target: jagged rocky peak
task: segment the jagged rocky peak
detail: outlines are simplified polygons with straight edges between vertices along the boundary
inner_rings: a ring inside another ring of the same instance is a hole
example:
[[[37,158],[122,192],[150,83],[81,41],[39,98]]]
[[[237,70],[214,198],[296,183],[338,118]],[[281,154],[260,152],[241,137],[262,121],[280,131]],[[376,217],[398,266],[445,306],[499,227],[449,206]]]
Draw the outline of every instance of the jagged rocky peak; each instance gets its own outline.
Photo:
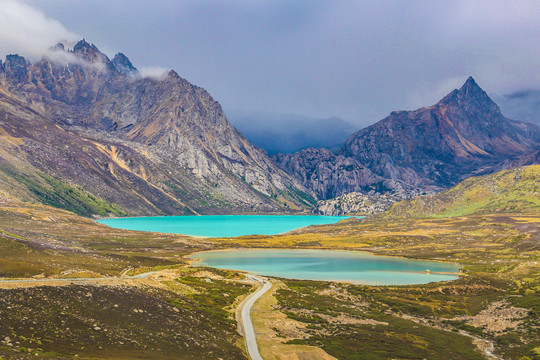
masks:
[[[440,104],[450,104],[452,103],[461,107],[466,110],[470,110],[475,109],[480,110],[483,112],[490,112],[499,114],[500,110],[498,106],[476,82],[472,76],[470,76],[459,90],[456,89],[441,100]]]
[[[483,94],[483,90],[480,87],[476,82],[472,76],[469,76],[462,87],[458,90],[462,93],[477,93],[482,92]]]
[[[3,66],[3,70],[5,74],[6,78],[10,79],[13,83],[19,83],[27,81],[28,77],[27,60],[26,62],[25,58],[17,54],[6,55],[6,60]]]
[[[83,60],[88,63],[93,64],[101,64],[105,65],[105,68],[115,73],[129,76],[134,78],[138,74],[138,70],[133,65],[127,56],[122,53],[117,53],[112,61],[93,44],[89,43],[84,39],[82,39],[74,45],[73,50],[66,49],[65,45],[60,42],[49,49],[53,52],[65,52],[74,55],[78,58]],[[67,62],[72,62],[72,59],[67,58]],[[50,59],[47,55],[46,59]]]
[[[117,53],[114,57],[112,61],[113,64],[115,65],[119,72],[125,75],[135,75],[139,72],[138,71],[133,65],[127,56],[126,56],[122,53]]]
[[[103,53],[93,44],[88,43],[84,38],[76,44],[73,49],[73,53],[85,61],[93,64],[98,63],[104,64],[108,70],[115,72],[118,71],[116,67],[104,53]]]
[[[6,69],[9,67],[15,67],[26,66],[26,60],[24,57],[17,54],[11,54],[6,56],[6,60],[5,65]]]
[[[178,73],[174,70],[170,70],[168,71],[167,72],[167,77],[173,79],[182,79]]]
[[[90,56],[93,56],[98,54],[102,54],[100,50],[93,44],[88,43],[85,39],[83,39],[78,42],[75,45],[72,52],[84,55],[87,54]]]
[[[60,42],[50,48],[51,51],[65,51],[65,45]]]
[[[437,104],[412,111],[394,111],[386,118],[353,134],[337,152],[335,158],[319,156],[314,162],[310,153],[302,152],[284,157],[274,157],[280,167],[299,180],[309,189],[323,195],[337,196],[350,191],[365,192],[366,185],[382,183],[388,190],[395,191],[397,184],[412,191],[438,190],[452,186],[465,178],[481,173],[489,173],[500,167],[502,162],[528,164],[535,161],[540,139],[540,130],[537,126],[508,119],[503,116],[499,108],[479,86],[473,78],[469,77],[461,88],[454,90]],[[339,179],[332,176],[336,170],[340,175]],[[346,165],[340,169],[336,164]],[[360,165],[351,167],[355,163]]]

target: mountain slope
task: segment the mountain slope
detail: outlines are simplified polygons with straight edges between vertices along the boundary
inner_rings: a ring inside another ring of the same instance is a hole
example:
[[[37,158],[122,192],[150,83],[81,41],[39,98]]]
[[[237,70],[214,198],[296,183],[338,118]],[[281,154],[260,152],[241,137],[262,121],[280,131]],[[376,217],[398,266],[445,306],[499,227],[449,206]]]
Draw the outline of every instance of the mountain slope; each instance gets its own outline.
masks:
[[[412,111],[395,112],[385,119],[352,135],[341,150],[343,155],[355,158],[377,174],[386,178],[398,179],[413,185],[433,185],[448,187],[473,174],[478,173],[508,158],[530,153],[537,147],[540,139],[540,132],[537,126],[506,119],[498,107],[476,83],[473,78],[469,78],[461,89],[453,91],[438,103],[433,106]]]
[[[380,215],[384,217],[447,217],[477,214],[516,213],[537,213],[540,209],[540,165],[533,165],[517,168],[479,177],[471,177],[448,190],[438,194],[429,196],[422,196],[408,201],[404,201],[394,204],[391,209]]]
[[[219,104],[204,90],[189,83],[172,70],[158,78],[142,78],[126,56],[118,53],[112,61],[95,46],[82,40],[70,51],[59,45],[35,65],[16,55],[8,55],[0,70],[0,111],[4,119],[0,126],[2,136],[21,140],[2,143],[2,161],[18,171],[27,167],[33,178],[43,173],[72,188],[76,187],[120,208],[122,212],[134,215],[160,214],[258,212],[300,210],[309,206],[309,197],[302,186],[280,169],[261,151],[249,143],[227,120]]]
[[[505,118],[498,107],[476,83],[473,78],[469,78],[461,88],[452,92],[435,105],[412,111],[393,112],[386,118],[352,135],[335,155],[318,156],[317,168],[324,168],[329,171],[312,171],[313,150],[308,154],[301,152],[291,155],[278,155],[274,157],[280,166],[294,176],[308,188],[323,196],[336,196],[353,191],[365,192],[362,187],[372,187],[374,183],[381,183],[380,192],[400,192],[404,194],[438,190],[447,188],[470,176],[492,172],[513,164],[526,165],[536,162],[537,156],[533,155],[540,147],[540,131],[538,126]],[[371,172],[370,176],[352,174],[347,186],[342,186],[339,179],[324,174],[334,169],[333,163],[339,158],[359,168],[364,168],[363,173]],[[307,172],[317,179],[315,188],[313,180],[302,175],[300,170],[307,161]],[[337,188],[341,189],[333,192],[328,190]]]

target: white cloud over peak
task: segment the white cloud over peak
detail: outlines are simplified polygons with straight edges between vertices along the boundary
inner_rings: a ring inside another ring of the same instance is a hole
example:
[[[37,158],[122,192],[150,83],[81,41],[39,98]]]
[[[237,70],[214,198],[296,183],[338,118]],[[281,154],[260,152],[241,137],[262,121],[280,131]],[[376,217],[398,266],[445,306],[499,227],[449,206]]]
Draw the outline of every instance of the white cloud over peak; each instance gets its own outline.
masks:
[[[143,78],[152,78],[160,80],[166,77],[169,71],[169,70],[163,67],[155,66],[151,67],[142,67],[139,71],[139,72]]]
[[[11,0],[0,0],[0,59],[9,54],[14,54],[16,53],[34,61],[38,60],[47,52],[50,47],[63,40],[73,41],[82,37],[66,29],[60,22],[48,17],[43,13],[37,9],[27,4],[23,1]]]

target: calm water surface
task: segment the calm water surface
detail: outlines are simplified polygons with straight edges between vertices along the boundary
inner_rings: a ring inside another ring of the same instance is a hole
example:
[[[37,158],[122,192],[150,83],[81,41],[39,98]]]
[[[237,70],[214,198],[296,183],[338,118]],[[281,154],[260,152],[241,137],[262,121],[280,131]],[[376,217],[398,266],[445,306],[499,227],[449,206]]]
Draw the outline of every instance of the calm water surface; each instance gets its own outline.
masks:
[[[273,276],[294,279],[338,281],[377,285],[397,285],[420,284],[438,281],[454,280],[458,278],[459,266],[453,264],[430,261],[424,261],[382,256],[375,256],[368,253],[347,251],[323,250],[298,250],[248,249],[200,252],[191,255],[191,259],[201,259],[193,265],[204,265],[216,268],[246,271],[261,275]]]
[[[318,225],[334,223],[350,217],[330,216],[276,215],[206,215],[204,216],[182,216],[146,217],[107,219],[97,221],[111,227],[131,230],[148,231],[212,237],[230,237],[246,235],[274,235],[311,225]]]

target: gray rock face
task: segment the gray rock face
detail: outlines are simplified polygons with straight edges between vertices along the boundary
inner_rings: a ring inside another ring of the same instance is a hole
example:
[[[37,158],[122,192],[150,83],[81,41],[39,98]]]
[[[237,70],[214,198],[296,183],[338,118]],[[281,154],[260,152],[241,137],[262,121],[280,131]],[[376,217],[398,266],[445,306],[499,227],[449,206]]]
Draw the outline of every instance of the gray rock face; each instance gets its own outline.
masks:
[[[122,53],[117,53],[113,59],[112,62],[121,74],[132,76],[137,76],[138,74],[138,70],[134,67],[129,59]]]
[[[290,174],[295,176],[306,188],[310,189],[313,195],[320,199],[327,199],[335,197],[345,193],[360,191],[368,192],[373,190],[380,191],[388,190],[385,184],[385,179],[377,175],[353,158],[334,154],[330,151],[326,149],[314,149],[312,148],[298,152],[294,154],[277,154],[273,158],[282,168]]]
[[[430,192],[447,188],[470,176],[489,173],[509,164],[535,161],[537,157],[530,155],[539,150],[540,132],[538,126],[507,119],[501,113],[499,108],[470,77],[461,89],[453,91],[436,105],[412,111],[393,112],[386,118],[352,135],[335,155],[323,149],[299,152],[292,155],[279,155],[274,157],[278,164],[323,199],[334,197],[353,191],[367,193],[365,187],[377,186],[381,193]]]
[[[6,60],[2,69],[7,79],[16,84],[24,82],[28,80],[28,73],[26,60],[22,56],[16,55],[7,55]]]
[[[53,53],[34,65],[23,60],[8,58],[10,65],[0,72],[1,86],[6,95],[0,103],[5,111],[7,120],[15,119],[17,114],[26,113],[25,117],[39,117],[41,122],[50,122],[51,139],[46,147],[29,120],[25,128],[4,126],[7,132],[18,133],[34,140],[34,147],[40,151],[46,151],[48,162],[43,163],[38,160],[35,153],[27,154],[28,161],[41,171],[69,183],[81,184],[85,190],[104,199],[118,204],[130,213],[143,214],[164,213],[171,214],[187,212],[198,213],[264,212],[302,210],[311,206],[305,193],[306,189],[274,164],[264,153],[249,143],[227,120],[220,106],[204,89],[194,86],[171,70],[164,78],[141,78],[127,57],[120,53],[111,61],[93,45],[81,40],[71,51],[56,47]],[[59,160],[63,155],[73,159],[72,166]],[[90,152],[97,162],[83,160]],[[29,152],[23,145],[18,151]]]

